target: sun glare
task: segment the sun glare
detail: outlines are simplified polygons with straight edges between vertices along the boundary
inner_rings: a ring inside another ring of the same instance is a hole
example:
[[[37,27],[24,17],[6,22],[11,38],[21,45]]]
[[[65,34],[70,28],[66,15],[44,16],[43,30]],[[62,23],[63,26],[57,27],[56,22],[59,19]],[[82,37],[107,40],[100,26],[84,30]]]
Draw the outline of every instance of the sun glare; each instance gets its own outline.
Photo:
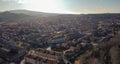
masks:
[[[64,8],[58,0],[20,0],[19,3],[21,3],[24,7],[26,9],[30,10],[43,12],[54,13],[68,13],[66,14],[70,13],[73,14],[73,12],[71,12],[65,9]]]

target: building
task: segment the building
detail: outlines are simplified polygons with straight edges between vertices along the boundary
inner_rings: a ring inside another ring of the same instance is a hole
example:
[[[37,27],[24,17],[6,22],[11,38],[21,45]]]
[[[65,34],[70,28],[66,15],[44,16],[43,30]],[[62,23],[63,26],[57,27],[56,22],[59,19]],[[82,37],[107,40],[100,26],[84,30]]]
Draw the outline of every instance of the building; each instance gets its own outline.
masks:
[[[36,49],[35,51],[31,51],[24,57],[24,61],[23,64],[64,64],[64,62],[62,58],[62,53],[51,51],[50,51],[43,49]]]

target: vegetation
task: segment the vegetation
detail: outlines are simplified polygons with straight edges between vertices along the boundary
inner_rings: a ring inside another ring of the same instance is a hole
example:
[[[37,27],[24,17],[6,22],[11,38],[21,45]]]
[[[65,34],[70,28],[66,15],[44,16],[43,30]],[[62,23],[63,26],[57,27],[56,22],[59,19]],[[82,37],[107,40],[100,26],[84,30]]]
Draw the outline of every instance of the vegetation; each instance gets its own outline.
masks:
[[[0,58],[0,63],[5,62],[4,60]]]
[[[114,38],[113,38],[108,42],[103,42],[99,45],[97,46],[93,46],[93,48],[85,53],[85,54],[82,55],[78,58],[76,63],[74,64],[120,64],[120,34],[118,35]]]

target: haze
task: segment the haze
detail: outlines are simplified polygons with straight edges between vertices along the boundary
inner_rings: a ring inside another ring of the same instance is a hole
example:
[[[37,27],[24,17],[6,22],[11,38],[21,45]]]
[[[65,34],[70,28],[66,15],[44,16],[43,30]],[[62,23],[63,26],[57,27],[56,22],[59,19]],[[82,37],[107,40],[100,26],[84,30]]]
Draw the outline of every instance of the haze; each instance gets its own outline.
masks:
[[[97,13],[120,13],[120,0],[0,0],[0,11],[12,10],[19,9],[23,9],[42,12],[54,13],[58,13],[71,14],[82,14]]]

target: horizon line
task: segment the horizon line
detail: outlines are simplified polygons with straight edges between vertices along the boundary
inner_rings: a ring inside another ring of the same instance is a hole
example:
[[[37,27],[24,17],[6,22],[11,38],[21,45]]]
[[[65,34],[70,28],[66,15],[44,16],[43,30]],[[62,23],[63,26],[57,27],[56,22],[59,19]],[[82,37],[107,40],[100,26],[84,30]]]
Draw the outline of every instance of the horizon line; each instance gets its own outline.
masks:
[[[107,12],[101,13],[103,12],[93,13],[60,13],[48,12],[44,12],[31,10],[23,9],[13,9],[9,10],[0,10],[0,12],[4,12],[15,11],[29,11],[34,12],[43,13],[56,14],[66,14],[70,15],[68,14],[73,15],[83,15],[86,14],[84,15],[91,14],[120,14],[120,12]]]

